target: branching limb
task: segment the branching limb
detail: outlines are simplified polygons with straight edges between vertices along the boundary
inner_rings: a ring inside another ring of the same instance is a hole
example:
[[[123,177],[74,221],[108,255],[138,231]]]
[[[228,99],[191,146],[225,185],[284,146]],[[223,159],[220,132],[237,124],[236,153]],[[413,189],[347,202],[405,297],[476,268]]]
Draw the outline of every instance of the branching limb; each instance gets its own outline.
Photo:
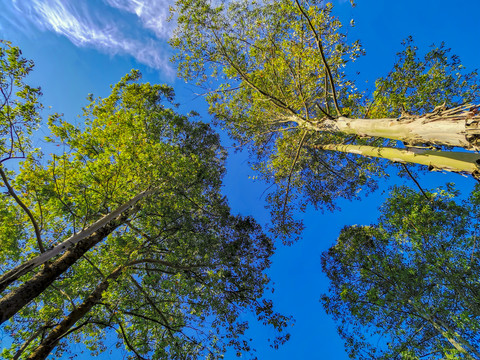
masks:
[[[11,196],[14,198],[17,203],[25,212],[29,218],[33,225],[37,241],[38,246],[41,253],[45,253],[45,249],[42,242],[40,229],[33,215],[26,205],[22,201],[16,194],[14,190],[9,183],[8,179],[2,167],[0,165],[0,175]]]
[[[415,183],[419,189],[422,193],[424,197],[428,200],[431,200],[429,196],[428,196],[420,185],[418,181],[416,179],[411,173],[408,168],[406,164],[402,163],[401,164],[409,176]]]
[[[146,292],[144,288],[136,281],[134,277],[130,275],[130,279],[135,286],[143,295],[147,301],[156,313],[160,316],[164,323],[163,324],[169,333],[169,334],[173,339],[174,335],[175,329],[171,327],[162,311],[157,307],[155,303]]]
[[[284,219],[286,208],[286,207],[288,200],[291,182],[291,178],[293,174],[294,169],[300,155],[301,148],[302,148],[308,133],[309,132],[305,131],[299,143],[296,154],[289,173],[288,178],[287,187],[284,202],[282,212],[282,218]]]
[[[142,357],[130,342],[121,322],[119,321],[118,320],[118,324],[122,334],[123,340],[124,338],[125,343],[129,349],[133,352],[134,352],[138,359],[143,360],[147,360],[146,358]]]
[[[239,67],[231,58],[228,52],[223,43],[219,38],[217,34],[213,31],[214,36],[217,44],[221,49],[222,53],[229,65],[233,67],[240,77],[243,80],[253,89],[261,94],[270,100],[276,105],[281,108],[289,112],[293,115],[299,117],[296,111],[286,104],[280,99],[268,93],[262,89],[252,82],[245,72],[241,69]]]
[[[106,277],[102,271],[92,262],[86,254],[85,253],[82,257],[92,266],[95,271],[99,273],[100,277],[103,279],[107,278]]]
[[[42,332],[44,329],[44,327],[41,327],[35,332],[24,342],[20,348],[15,354],[12,359],[12,360],[16,360],[20,359],[20,357],[24,352],[31,342],[37,338]]]
[[[321,55],[323,63],[325,67],[328,77],[332,90],[333,98],[338,117],[341,113],[338,102],[332,73],[325,56],[323,47],[321,39],[318,33],[312,23],[310,18],[301,5],[299,0],[295,0],[296,4],[303,16],[307,21],[311,30],[315,37],[316,43]]]

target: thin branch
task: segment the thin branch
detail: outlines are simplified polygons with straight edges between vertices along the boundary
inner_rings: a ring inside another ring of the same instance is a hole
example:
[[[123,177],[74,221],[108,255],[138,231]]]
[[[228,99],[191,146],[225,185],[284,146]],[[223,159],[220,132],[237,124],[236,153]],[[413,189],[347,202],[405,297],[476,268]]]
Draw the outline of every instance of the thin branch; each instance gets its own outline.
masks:
[[[223,43],[219,38],[217,34],[213,30],[213,34],[217,43],[220,47],[225,58],[229,65],[232,66],[242,79],[252,88],[273,102],[278,106],[283,109],[289,111],[293,115],[298,117],[299,116],[296,111],[286,104],[281,100],[265,91],[252,82],[246,74],[237,65],[231,58],[228,52]]]
[[[11,196],[14,198],[17,203],[25,212],[30,219],[32,223],[34,228],[38,246],[41,253],[45,252],[41,237],[40,229],[33,215],[27,207],[16,194],[14,190],[9,183],[6,175],[3,169],[0,165],[0,175]]]
[[[37,202],[39,210],[40,216],[40,230],[42,230],[44,225],[44,221],[43,212],[42,206],[38,196],[38,193],[36,188],[34,188],[35,195]]]
[[[215,265],[209,264],[182,265],[178,264],[177,264],[167,261],[158,259],[144,258],[145,259],[134,260],[130,262],[129,262],[124,266],[130,266],[138,264],[148,263],[153,264],[158,264],[177,269],[190,271],[194,269],[201,268],[211,268],[209,269],[215,268]]]
[[[291,179],[294,169],[300,155],[301,148],[302,148],[308,133],[309,132],[305,131],[299,143],[296,154],[289,173],[288,178],[286,193],[282,211],[282,216],[283,220],[284,218],[286,207],[288,200],[289,190],[290,192]]]
[[[90,318],[80,324],[72,328],[66,332],[62,335],[58,337],[57,341],[59,341],[64,338],[68,336],[70,334],[78,330],[84,326],[90,323],[93,323],[89,320],[92,318]]]
[[[95,271],[96,271],[100,274],[101,278],[105,279],[106,277],[100,269],[88,258],[86,254],[85,253],[82,257],[93,267]]]
[[[422,187],[421,187],[419,183],[411,173],[408,168],[406,164],[402,163],[401,164],[407,173],[410,177],[415,183],[422,193],[426,200],[430,201],[431,199],[425,192]]]
[[[35,332],[31,335],[31,337],[26,340],[22,345],[18,351],[17,351],[12,359],[13,360],[18,360],[23,353],[31,342],[37,338],[45,328],[46,327],[41,327]]]
[[[138,283],[132,275],[129,275],[130,279],[132,282],[143,295],[152,308],[158,313],[164,322],[163,326],[165,326],[169,333],[172,338],[174,337],[174,333],[175,329],[170,326],[164,314],[158,308],[155,303],[146,292],[144,288]]]
[[[333,170],[331,166],[319,156],[316,156],[316,153],[315,155],[315,159],[319,161],[326,170],[330,172],[334,175],[340,178],[342,181],[347,182],[347,180],[337,172],[334,170]]]
[[[142,360],[147,360],[147,359],[141,356],[132,345],[128,339],[128,338],[123,327],[123,326],[119,320],[118,323],[118,324],[122,334],[123,339],[124,339],[127,346],[130,350],[134,352],[137,357]]]
[[[76,306],[72,298],[63,290],[52,284],[50,286],[57,291],[63,295],[69,300],[74,310],[75,308],[76,310]]]
[[[317,101],[315,104],[317,107],[328,119],[333,120],[334,118],[323,109],[318,103]]]
[[[326,69],[332,90],[333,99],[338,116],[342,115],[341,114],[337,98],[334,82],[331,70],[328,64],[325,56],[323,47],[321,39],[319,35],[315,29],[309,17],[301,5],[298,0],[295,0],[296,4],[300,11],[307,21],[315,37],[316,42],[322,58],[323,63]]]

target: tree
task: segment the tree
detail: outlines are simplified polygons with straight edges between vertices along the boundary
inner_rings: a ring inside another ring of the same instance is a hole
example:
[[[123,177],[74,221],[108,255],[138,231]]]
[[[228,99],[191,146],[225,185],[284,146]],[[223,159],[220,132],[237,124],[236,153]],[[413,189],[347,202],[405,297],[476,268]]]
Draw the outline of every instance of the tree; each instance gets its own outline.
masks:
[[[341,30],[341,24],[332,14],[332,6],[321,1],[306,2],[301,0],[208,2],[193,0],[178,0],[174,9],[179,24],[171,43],[178,51],[177,59],[180,76],[205,88],[211,112],[240,144],[248,144],[257,156],[254,166],[269,181],[274,181],[279,189],[270,195],[275,217],[287,233],[299,225],[289,220],[288,210],[294,208],[290,204],[297,199],[302,207],[309,204],[333,209],[337,198],[357,199],[359,191],[369,192],[377,187],[375,178],[385,175],[384,163],[373,158],[385,159],[395,163],[411,163],[427,165],[430,170],[444,170],[470,174],[478,178],[478,154],[452,151],[451,147],[461,147],[468,150],[478,149],[478,107],[467,102],[478,102],[479,83],[476,72],[466,73],[458,58],[450,55],[445,45],[433,49],[421,60],[411,39],[405,40],[405,47],[393,69],[385,78],[378,79],[372,98],[357,90],[353,78],[347,76],[344,68],[364,53],[359,42],[348,42]]]
[[[338,323],[339,333],[344,339],[350,357],[361,359],[422,359],[476,359],[480,358],[480,345],[478,334],[480,327],[479,291],[478,276],[480,270],[477,236],[479,225],[478,211],[480,190],[478,185],[468,200],[461,202],[455,199],[458,194],[451,185],[445,190],[428,193],[429,200],[422,194],[403,187],[395,188],[381,209],[381,216],[376,224],[368,226],[350,226],[343,229],[334,246],[322,255],[322,267],[330,281],[329,292],[321,297],[326,310]]]
[[[12,319],[4,328],[14,340],[12,347],[4,350],[3,357],[44,359],[54,348],[59,355],[68,347],[68,341],[83,341],[94,351],[101,351],[106,328],[117,331],[126,348],[138,358],[149,356],[156,358],[220,358],[228,345],[240,352],[251,351],[243,334],[249,324],[239,320],[242,310],[252,310],[262,322],[280,331],[289,319],[273,311],[272,302],[262,297],[270,280],[262,273],[269,265],[274,245],[252,218],[232,215],[220,191],[225,159],[218,137],[208,125],[178,114],[172,109],[174,94],[171,87],[138,82],[141,74],[134,70],[113,87],[110,97],[94,99],[91,95],[77,126],[56,115],[51,116],[48,123],[51,134],[45,149],[53,152],[48,156],[32,146],[31,135],[40,122],[38,96],[41,90],[30,87],[22,82],[34,64],[22,58],[19,49],[3,41],[0,56],[3,104],[0,110],[1,152],[0,185],[6,190],[0,197],[1,283],[0,320]],[[276,345],[286,340],[286,335],[275,338]]]

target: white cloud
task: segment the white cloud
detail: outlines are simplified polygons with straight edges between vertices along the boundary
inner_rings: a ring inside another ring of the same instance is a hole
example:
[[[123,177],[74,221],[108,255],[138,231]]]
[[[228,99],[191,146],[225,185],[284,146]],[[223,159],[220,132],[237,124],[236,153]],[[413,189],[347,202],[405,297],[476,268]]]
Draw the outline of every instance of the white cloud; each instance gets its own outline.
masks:
[[[169,16],[169,8],[174,2],[170,0],[152,0],[148,1],[136,0],[105,0],[109,5],[118,9],[126,11],[136,15],[141,21],[144,27],[154,32],[158,38],[168,39],[172,32],[174,25],[166,20]]]
[[[155,69],[161,70],[166,75],[171,77],[175,74],[168,60],[168,51],[164,43],[171,31],[169,25],[165,25],[168,14],[168,4],[164,1],[146,1],[147,5],[142,5],[142,1],[134,0],[106,0],[109,6],[97,3],[97,5],[104,5],[96,8],[86,6],[87,2],[75,0],[21,0],[12,0],[15,8],[34,23],[39,28],[57,33],[66,37],[77,46],[92,47],[110,54],[126,54],[134,57],[137,61]],[[136,15],[140,21],[134,21],[117,10],[123,10]]]

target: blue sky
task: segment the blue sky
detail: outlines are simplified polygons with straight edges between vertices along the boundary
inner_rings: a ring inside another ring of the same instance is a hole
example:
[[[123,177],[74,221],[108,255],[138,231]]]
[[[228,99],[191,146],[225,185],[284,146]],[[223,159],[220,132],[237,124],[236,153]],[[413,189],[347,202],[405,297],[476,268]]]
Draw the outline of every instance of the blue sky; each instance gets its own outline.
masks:
[[[145,81],[167,83],[174,86],[183,111],[198,110],[207,121],[206,106],[194,87],[176,79],[174,66],[168,60],[172,53],[166,43],[175,25],[166,21],[170,0],[0,0],[0,38],[9,40],[22,49],[25,57],[35,60],[36,68],[29,83],[41,85],[44,93],[42,100],[46,107],[52,106],[52,111],[64,113],[67,120],[76,121],[75,115],[79,114],[88,93],[93,93],[97,96],[107,96],[110,84],[115,83],[132,68],[141,69]],[[255,340],[259,359],[347,359],[342,344],[336,332],[334,324],[324,313],[319,300],[320,294],[326,290],[327,284],[320,267],[320,256],[335,240],[341,227],[348,224],[365,224],[375,221],[377,207],[385,195],[380,191],[362,202],[342,203],[343,210],[334,214],[323,214],[310,209],[302,215],[307,225],[302,240],[290,247],[279,247],[269,274],[275,283],[275,292],[272,296],[281,312],[292,315],[297,320],[291,329],[292,339],[278,350],[271,350],[266,343],[270,330],[253,324],[250,334]],[[366,56],[356,62],[352,73],[360,71],[359,80],[367,87],[378,77],[386,74],[392,67],[402,39],[412,34],[420,49],[427,50],[429,45],[444,41],[470,71],[480,66],[478,42],[480,38],[480,1],[474,0],[453,2],[445,0],[407,0],[399,1],[359,0],[353,9],[348,1],[334,1],[336,14],[347,24],[352,17],[357,25],[347,31],[351,40],[360,39],[367,52]],[[234,211],[253,215],[262,223],[268,222],[268,213],[264,208],[262,193],[266,188],[265,184],[252,182],[248,177],[255,174],[249,169],[244,153],[230,156],[225,186],[225,192]],[[432,174],[419,180],[426,187],[436,187],[447,181],[455,181],[459,188],[467,192],[474,182],[459,176]],[[382,189],[399,181],[393,177]],[[237,358],[229,353],[227,359]]]

